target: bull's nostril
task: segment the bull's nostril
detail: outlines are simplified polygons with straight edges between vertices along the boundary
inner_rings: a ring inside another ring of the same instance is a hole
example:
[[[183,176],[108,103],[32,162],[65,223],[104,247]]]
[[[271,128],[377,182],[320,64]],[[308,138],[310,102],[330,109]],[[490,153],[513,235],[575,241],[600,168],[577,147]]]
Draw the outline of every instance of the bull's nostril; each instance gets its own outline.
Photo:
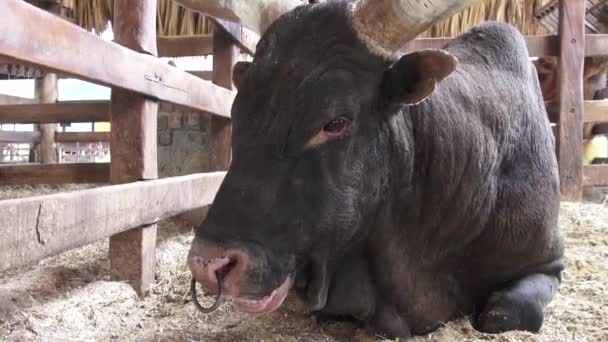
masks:
[[[216,270],[216,273],[219,277],[224,278],[236,267],[237,263],[238,262],[236,258],[228,258],[229,261],[221,267]]]
[[[224,250],[220,255],[219,251],[209,248],[192,249],[189,254],[189,262],[193,277],[210,293],[215,292],[219,280],[224,283],[224,290],[233,291],[237,288],[241,277],[246,267],[247,256],[243,252],[232,250]]]

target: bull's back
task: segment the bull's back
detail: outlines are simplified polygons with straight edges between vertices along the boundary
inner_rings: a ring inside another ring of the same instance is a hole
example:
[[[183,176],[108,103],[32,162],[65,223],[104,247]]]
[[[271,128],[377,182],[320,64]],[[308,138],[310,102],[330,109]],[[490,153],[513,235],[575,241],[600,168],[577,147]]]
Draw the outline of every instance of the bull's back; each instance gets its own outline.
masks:
[[[413,111],[413,119],[418,141],[417,163],[432,166],[424,168],[426,175],[420,174],[426,189],[436,189],[435,193],[426,195],[429,218],[433,211],[445,211],[441,221],[430,219],[422,224],[431,231],[437,250],[446,255],[452,252],[463,255],[463,265],[480,279],[501,281],[561,257],[562,244],[557,225],[559,205],[559,184],[553,138],[535,71],[529,59],[525,39],[515,28],[507,24],[490,22],[480,25],[452,41],[446,48],[459,59],[459,63],[456,71],[439,85],[437,91],[423,107]]]
[[[553,136],[550,127],[535,69],[529,59],[526,44],[522,35],[510,25],[497,23],[485,23],[458,38],[447,48],[462,61],[460,82],[479,82],[476,91],[469,94],[471,102],[478,101],[475,114],[479,119],[479,123],[489,134],[493,151],[479,158],[495,165],[484,180],[494,193],[487,197],[492,200],[486,223],[480,227],[480,234],[471,244],[470,248],[475,251],[469,263],[481,278],[500,281],[539,269],[562,257],[562,241],[558,229],[559,193],[559,178]]]

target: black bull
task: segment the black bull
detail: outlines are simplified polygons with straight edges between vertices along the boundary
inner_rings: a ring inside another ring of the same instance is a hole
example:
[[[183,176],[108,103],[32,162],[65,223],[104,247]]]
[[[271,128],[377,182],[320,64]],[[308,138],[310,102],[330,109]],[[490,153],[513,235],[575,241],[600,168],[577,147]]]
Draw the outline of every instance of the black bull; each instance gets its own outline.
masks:
[[[544,309],[559,286],[563,252],[562,239],[558,229],[559,185],[554,143],[534,67],[529,61],[525,41],[517,30],[505,24],[484,23],[455,39],[442,50],[424,50],[393,58],[381,57],[367,49],[352,30],[346,2],[336,1],[300,7],[278,19],[262,37],[252,63],[239,63],[234,79],[239,91],[233,106],[233,161],[205,221],[198,227],[188,260],[195,279],[213,293],[219,284],[241,310],[258,314],[278,309],[290,289],[294,287],[320,317],[346,317],[364,324],[373,333],[402,337],[432,331],[442,322],[470,314],[475,328],[487,332],[541,329]]]

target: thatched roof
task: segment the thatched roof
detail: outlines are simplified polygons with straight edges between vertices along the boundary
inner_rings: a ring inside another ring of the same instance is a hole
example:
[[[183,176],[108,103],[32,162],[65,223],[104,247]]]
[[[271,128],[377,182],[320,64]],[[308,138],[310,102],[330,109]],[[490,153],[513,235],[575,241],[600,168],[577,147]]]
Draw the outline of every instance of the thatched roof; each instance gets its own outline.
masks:
[[[511,23],[520,29],[526,35],[546,33],[546,29],[535,19],[535,13],[550,0],[481,0],[477,4],[455,16],[438,23],[425,33],[424,36],[437,37],[452,37],[458,35],[472,26],[487,20],[497,20]],[[158,0],[157,35],[185,35],[211,33],[213,24],[203,16],[195,12],[186,9],[171,0]],[[63,0],[69,6],[73,6],[73,14],[75,23],[89,30],[93,29],[97,32],[103,32],[106,28],[107,24],[112,18],[113,0]]]
[[[458,14],[441,22],[437,23],[421,36],[430,37],[453,37],[462,33],[472,27],[485,21],[496,21],[507,22],[515,26],[525,35],[538,35],[547,33],[546,29],[535,17],[536,12],[551,0],[481,0],[474,5]]]

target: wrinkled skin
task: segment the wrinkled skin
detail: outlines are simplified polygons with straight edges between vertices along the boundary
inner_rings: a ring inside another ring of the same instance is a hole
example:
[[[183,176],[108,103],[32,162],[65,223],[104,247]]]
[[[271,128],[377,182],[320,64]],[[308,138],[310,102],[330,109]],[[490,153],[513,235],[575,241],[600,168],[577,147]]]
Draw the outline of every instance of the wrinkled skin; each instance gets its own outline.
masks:
[[[223,274],[226,293],[236,298],[271,298],[248,309],[259,314],[273,310],[283,301],[276,296],[278,286],[293,286],[322,320],[349,318],[364,325],[371,333],[402,337],[429,332],[448,320],[470,314],[477,329],[488,332],[541,329],[544,309],[558,287],[562,263],[562,241],[558,230],[559,186],[553,139],[534,67],[528,60],[525,41],[513,27],[496,23],[485,23],[452,41],[443,52],[435,50],[409,54],[393,61],[374,55],[355,37],[344,0],[300,7],[278,19],[262,37],[251,65],[239,64],[234,73],[239,91],[233,106],[233,158],[230,168],[204,223],[197,229],[189,260],[195,278],[212,292],[216,274]],[[326,124],[339,117],[346,117],[350,123],[340,136],[327,135]]]

